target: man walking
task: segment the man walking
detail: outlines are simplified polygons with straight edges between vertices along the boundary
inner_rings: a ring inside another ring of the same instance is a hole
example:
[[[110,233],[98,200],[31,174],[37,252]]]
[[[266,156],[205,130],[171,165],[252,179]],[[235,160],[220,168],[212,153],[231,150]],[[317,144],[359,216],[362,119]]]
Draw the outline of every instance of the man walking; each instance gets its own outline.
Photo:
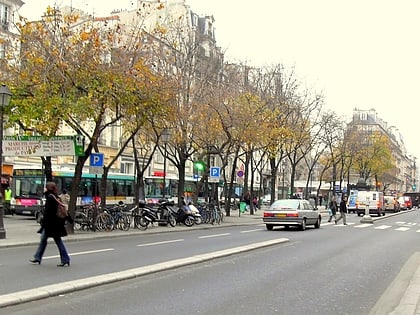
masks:
[[[336,223],[336,219],[337,205],[336,198],[337,197],[333,196],[328,206],[329,210],[329,217],[328,222],[332,222],[331,221],[333,217]]]
[[[337,224],[342,218],[343,220],[343,224],[346,225],[347,225],[346,220],[347,207],[346,204],[346,198],[347,197],[343,196],[339,205],[339,208],[340,214],[339,218],[335,220],[335,224]]]

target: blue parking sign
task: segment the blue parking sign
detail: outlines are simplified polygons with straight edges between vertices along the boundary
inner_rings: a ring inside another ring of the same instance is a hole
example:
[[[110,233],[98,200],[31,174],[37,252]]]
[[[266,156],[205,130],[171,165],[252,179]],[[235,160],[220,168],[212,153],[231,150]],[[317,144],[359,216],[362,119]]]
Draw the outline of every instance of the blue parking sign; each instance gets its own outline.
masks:
[[[220,167],[210,167],[210,176],[213,177],[220,177]]]
[[[90,166],[93,167],[103,167],[104,165],[104,154],[102,153],[91,153],[90,158]]]

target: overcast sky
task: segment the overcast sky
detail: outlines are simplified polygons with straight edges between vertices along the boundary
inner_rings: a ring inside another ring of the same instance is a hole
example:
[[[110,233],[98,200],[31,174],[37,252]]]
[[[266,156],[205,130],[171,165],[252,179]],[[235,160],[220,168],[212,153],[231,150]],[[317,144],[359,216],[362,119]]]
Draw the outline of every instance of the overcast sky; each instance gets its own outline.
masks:
[[[264,0],[248,3],[242,0],[186,0],[193,11],[199,14],[213,15],[215,19],[217,45],[224,49],[228,60],[246,62],[250,65],[261,66],[281,63],[288,68],[294,67],[297,75],[307,86],[325,94],[327,107],[350,119],[354,108],[365,109],[375,108],[382,119],[398,128],[403,136],[408,152],[420,158],[420,147],[417,135],[420,123],[419,101],[420,51],[419,35],[420,25],[420,0],[414,0]],[[97,15],[107,15],[113,9],[134,9],[133,0],[119,0],[117,6],[102,0],[63,0],[59,1],[45,0],[23,0],[27,3],[21,8],[20,13],[27,18],[39,18],[47,5],[71,5]]]

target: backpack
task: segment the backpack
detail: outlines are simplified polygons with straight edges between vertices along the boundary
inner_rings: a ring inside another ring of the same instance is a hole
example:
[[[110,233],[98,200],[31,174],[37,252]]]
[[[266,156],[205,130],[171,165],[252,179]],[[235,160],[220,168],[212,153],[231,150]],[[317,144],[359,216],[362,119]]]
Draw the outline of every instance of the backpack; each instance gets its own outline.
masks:
[[[58,205],[57,213],[56,214],[58,218],[64,219],[68,217],[68,207],[67,205],[63,203],[53,195],[54,199],[57,201]]]

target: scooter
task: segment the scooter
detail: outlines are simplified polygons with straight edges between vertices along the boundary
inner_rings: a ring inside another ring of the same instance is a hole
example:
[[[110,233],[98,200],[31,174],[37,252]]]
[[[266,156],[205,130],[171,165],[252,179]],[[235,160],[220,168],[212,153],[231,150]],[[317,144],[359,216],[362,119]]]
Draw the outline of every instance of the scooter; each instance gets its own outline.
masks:
[[[140,215],[134,219],[134,223],[136,227],[143,229],[147,229],[149,224],[157,223],[160,225],[169,225],[173,227],[176,226],[177,221],[176,216],[172,213],[171,208],[171,203],[167,201],[163,201],[157,206],[159,207],[154,207],[150,206],[143,202],[139,202]]]
[[[194,225],[195,221],[195,219],[188,205],[183,205],[177,210],[176,215],[177,224],[178,223],[182,223],[186,226],[190,227]],[[175,211],[175,209],[171,208],[174,209],[171,211]]]
[[[189,209],[191,210],[191,214],[192,214],[194,218],[195,224],[199,225],[200,224],[203,222],[202,217],[199,210],[190,202],[188,205]]]

